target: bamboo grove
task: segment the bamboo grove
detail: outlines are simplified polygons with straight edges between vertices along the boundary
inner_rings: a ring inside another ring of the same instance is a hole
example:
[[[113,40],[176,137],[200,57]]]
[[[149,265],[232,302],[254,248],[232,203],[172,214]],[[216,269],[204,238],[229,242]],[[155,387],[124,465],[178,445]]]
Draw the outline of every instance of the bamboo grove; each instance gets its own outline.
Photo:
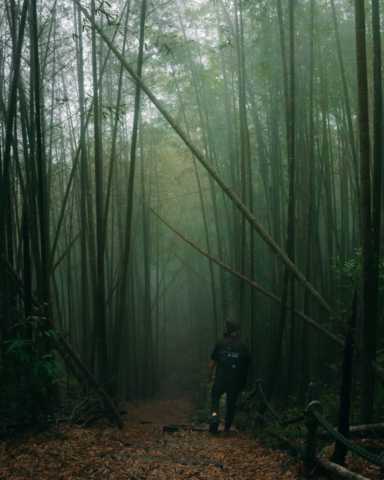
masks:
[[[64,402],[63,383],[86,378],[114,400],[155,397],[163,378],[174,372],[198,371],[205,362],[227,316],[239,318],[252,354],[250,389],[261,376],[267,385],[267,397],[302,404],[311,392],[337,384],[353,291],[357,289],[357,314],[354,383],[362,423],[382,417],[384,338],[383,255],[382,244],[383,218],[381,34],[383,12],[378,0],[349,2],[273,0],[150,1],[48,0],[3,0],[0,15],[0,254],[0,400],[2,421],[51,413]]]

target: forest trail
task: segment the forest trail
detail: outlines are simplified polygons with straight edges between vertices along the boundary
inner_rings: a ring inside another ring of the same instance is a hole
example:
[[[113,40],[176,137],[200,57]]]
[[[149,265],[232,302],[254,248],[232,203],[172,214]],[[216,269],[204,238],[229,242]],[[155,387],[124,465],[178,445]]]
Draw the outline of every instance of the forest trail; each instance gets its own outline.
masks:
[[[235,430],[225,433],[222,429],[217,435],[212,435],[208,432],[182,431],[171,433],[164,433],[162,428],[165,423],[180,424],[190,423],[188,416],[194,412],[194,406],[189,400],[177,387],[162,389],[159,398],[135,403],[126,403],[122,406],[129,412],[124,417],[124,428],[120,431],[106,419],[90,428],[73,425],[57,426],[49,433],[43,434],[30,431],[4,440],[0,445],[0,478],[13,479],[128,479],[185,479],[190,478],[223,479],[229,478],[270,480],[274,479],[297,478],[297,468],[289,467],[289,458],[284,451],[267,451],[247,434]],[[212,462],[223,465],[223,468],[199,463]]]
[[[90,428],[74,425],[55,426],[50,432],[39,433],[31,431],[5,439],[0,445],[0,479],[63,479],[67,480],[84,479],[229,479],[266,480],[283,479],[324,478],[317,475],[303,476],[301,467],[286,451],[263,448],[257,439],[253,439],[250,434],[237,431],[235,427],[229,432],[224,432],[222,424],[217,434],[213,435],[208,432],[180,431],[173,433],[163,433],[163,424],[190,424],[190,416],[196,408],[177,386],[166,385],[160,392],[158,398],[133,403],[123,402],[119,407],[127,409],[122,430],[118,430],[115,425],[104,419]],[[207,465],[207,461],[223,466]]]

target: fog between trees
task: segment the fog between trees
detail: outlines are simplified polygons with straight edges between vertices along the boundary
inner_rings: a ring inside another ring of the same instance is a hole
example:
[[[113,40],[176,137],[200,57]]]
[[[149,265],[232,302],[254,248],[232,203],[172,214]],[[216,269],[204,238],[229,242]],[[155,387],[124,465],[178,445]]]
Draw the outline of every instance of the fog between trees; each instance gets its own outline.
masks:
[[[262,377],[269,397],[288,404],[303,405],[309,395],[317,399],[330,390],[338,391],[340,365],[353,292],[357,288],[356,356],[353,378],[356,419],[366,423],[382,418],[383,374],[383,260],[379,234],[383,227],[382,154],[381,42],[382,14],[378,0],[346,2],[224,0],[187,2],[182,0],[105,2],[3,0],[0,16],[0,104],[1,148],[0,269],[1,387],[2,420],[24,419],[54,410],[64,395],[58,384],[68,382],[83,375],[66,355],[49,318],[114,400],[154,397],[164,377],[174,372],[191,384],[193,375],[205,371],[209,355],[227,317],[237,317],[252,356],[249,389]]]

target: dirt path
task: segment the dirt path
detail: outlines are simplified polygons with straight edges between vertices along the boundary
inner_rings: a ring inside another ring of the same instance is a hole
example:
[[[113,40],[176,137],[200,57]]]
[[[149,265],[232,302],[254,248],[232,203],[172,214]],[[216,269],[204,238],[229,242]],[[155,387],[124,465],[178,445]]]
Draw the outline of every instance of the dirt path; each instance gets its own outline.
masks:
[[[239,479],[272,479],[295,478],[294,474],[287,466],[287,458],[284,454],[264,451],[258,443],[245,434],[235,431],[227,433],[221,431],[213,437],[209,432],[182,431],[166,434],[161,430],[164,423],[182,424],[189,423],[188,417],[193,411],[193,404],[178,390],[174,388],[163,391],[160,399],[122,405],[128,412],[124,417],[124,428],[120,431],[107,421],[91,428],[84,428],[77,426],[64,426],[55,428],[53,433],[44,435],[31,432],[16,436],[0,443],[0,478],[15,479],[31,478],[36,479],[149,479],[182,479],[191,478],[222,479],[232,478]],[[222,464],[224,468],[203,464],[205,462],[212,462]],[[129,443],[138,445],[125,446]],[[142,424],[143,421],[152,423]]]
[[[127,403],[124,428],[120,431],[104,419],[99,425],[88,428],[73,426],[55,427],[54,432],[44,435],[31,432],[16,436],[0,443],[0,478],[13,479],[159,479],[252,479],[261,480],[284,479],[302,479],[300,472],[300,465],[290,466],[292,459],[283,451],[268,451],[262,448],[259,443],[248,435],[235,430],[227,433],[221,430],[215,435],[205,432],[182,431],[166,434],[161,430],[164,423],[188,424],[188,415],[193,412],[193,405],[178,391],[173,389],[159,399],[136,403]],[[220,463],[224,467],[204,464],[204,462]],[[152,423],[142,424],[143,421]]]

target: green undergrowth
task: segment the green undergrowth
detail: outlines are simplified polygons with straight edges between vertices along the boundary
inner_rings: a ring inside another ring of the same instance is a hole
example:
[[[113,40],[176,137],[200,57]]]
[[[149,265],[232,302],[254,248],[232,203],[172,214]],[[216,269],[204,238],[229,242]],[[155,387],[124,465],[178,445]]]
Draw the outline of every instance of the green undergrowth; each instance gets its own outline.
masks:
[[[261,420],[258,412],[260,402],[259,393],[254,394],[252,390],[242,391],[236,404],[241,407],[237,409],[234,423],[238,430],[252,432],[256,437],[265,439],[269,446],[279,442],[266,434],[266,430],[270,430],[294,440],[305,437],[307,430],[303,421],[282,428],[276,420],[272,418],[268,410]],[[207,382],[207,367],[204,363],[197,366],[184,368],[180,383],[181,388],[189,393],[196,409],[190,420],[198,424],[207,423],[211,417],[210,404],[211,388]],[[323,416],[332,426],[337,427],[340,398],[339,393],[339,384],[322,383],[314,378],[310,388],[312,398],[321,402],[323,409]],[[291,396],[288,403],[291,407],[285,408],[278,400],[273,402],[272,406],[277,414],[290,418],[295,418],[304,414],[305,406],[297,396]],[[360,387],[359,382],[355,380],[353,384],[350,418],[350,425],[360,424],[360,405],[361,399],[359,393]],[[374,423],[384,422],[384,388],[377,383],[375,392]],[[220,413],[221,418],[225,418],[225,394],[221,398]],[[379,352],[378,361],[384,363],[384,351]],[[341,366],[335,364],[335,369]],[[354,379],[357,372],[355,370]]]
[[[12,330],[13,338],[2,341],[2,348],[5,353],[4,361],[0,368],[0,374],[2,381],[0,387],[0,421],[2,425],[32,422],[44,425],[51,421],[53,413],[58,402],[58,384],[66,378],[67,374],[57,360],[57,353],[53,346],[57,336],[55,330],[48,330],[44,328],[44,318],[36,325],[26,325],[24,321],[20,321],[16,318]]]
[[[211,391],[212,387],[208,385],[207,378],[207,366],[205,363],[199,365],[183,367],[183,373],[179,381],[179,386],[190,395],[191,399],[194,404],[196,409],[190,417],[191,421],[197,424],[203,424],[208,423],[211,416]],[[253,402],[251,392],[241,392],[237,403],[242,405],[241,409],[236,412],[234,423],[239,430],[244,431],[252,429],[252,417],[251,413]],[[226,411],[226,393],[221,397],[220,406],[220,418],[224,420]]]

